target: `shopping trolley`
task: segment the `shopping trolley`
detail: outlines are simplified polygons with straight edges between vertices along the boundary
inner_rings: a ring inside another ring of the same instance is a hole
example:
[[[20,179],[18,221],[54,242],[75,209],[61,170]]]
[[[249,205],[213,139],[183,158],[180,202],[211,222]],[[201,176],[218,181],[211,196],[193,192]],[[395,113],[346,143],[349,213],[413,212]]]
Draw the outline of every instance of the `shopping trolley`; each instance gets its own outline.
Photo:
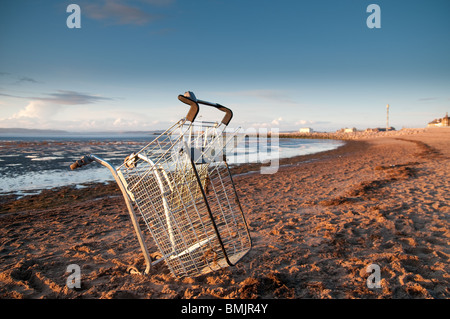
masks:
[[[95,161],[107,167],[113,175],[124,197],[146,264],[145,270],[139,273],[148,274],[152,266],[163,260],[174,277],[196,276],[236,264],[252,247],[251,239],[247,225],[226,158],[228,152],[232,149],[238,135],[238,130],[226,130],[233,114],[230,109],[222,105],[197,99],[191,91],[177,97],[180,101],[190,106],[187,116],[176,123],[140,150],[127,156],[120,166],[114,167],[108,162],[93,154],[85,156],[70,166],[72,170]],[[199,109],[199,104],[211,106],[225,113],[221,122],[195,122]],[[140,227],[140,220],[151,235],[157,247],[159,258],[152,260],[147,248],[147,244]],[[131,272],[140,272],[136,268]]]

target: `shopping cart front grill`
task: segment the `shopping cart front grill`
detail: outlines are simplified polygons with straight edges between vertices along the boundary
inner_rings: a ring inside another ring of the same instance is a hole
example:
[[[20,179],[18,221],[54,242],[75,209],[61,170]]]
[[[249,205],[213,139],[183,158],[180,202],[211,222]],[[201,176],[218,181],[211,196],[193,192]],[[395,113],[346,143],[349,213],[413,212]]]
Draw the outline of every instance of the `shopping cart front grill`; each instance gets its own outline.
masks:
[[[144,273],[148,273],[152,265],[164,260],[173,275],[177,277],[200,275],[235,264],[251,249],[251,239],[246,222],[226,159],[225,148],[233,144],[237,131],[231,133],[225,131],[232,117],[232,111],[221,105],[200,100],[191,92],[187,92],[178,99],[191,106],[187,116],[179,121],[139,151],[128,156],[119,167],[115,168],[105,161],[94,155],[88,155],[70,167],[76,168],[92,161],[99,162],[110,169],[120,187],[124,197],[146,261],[147,267]],[[221,123],[202,122],[200,128],[195,121],[199,108],[199,104],[210,105],[226,113]],[[140,215],[152,237],[162,257],[152,262],[148,252],[146,243],[140,229],[136,212]]]

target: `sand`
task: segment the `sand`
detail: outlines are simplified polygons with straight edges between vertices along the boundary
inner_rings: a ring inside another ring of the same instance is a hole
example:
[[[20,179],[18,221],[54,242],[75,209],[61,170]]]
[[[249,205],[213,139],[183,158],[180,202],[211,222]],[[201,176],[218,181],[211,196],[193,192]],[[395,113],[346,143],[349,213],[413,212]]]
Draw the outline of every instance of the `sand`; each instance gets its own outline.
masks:
[[[162,262],[153,268],[150,275],[144,276],[127,273],[127,268],[132,265],[142,268],[144,261],[121,194],[115,184],[94,184],[84,189],[66,187],[44,191],[39,195],[27,196],[18,199],[11,195],[0,197],[0,298],[289,298],[450,298],[449,240],[450,166],[450,129],[423,129],[419,134],[372,137],[351,141],[336,150],[284,160],[278,172],[272,175],[244,173],[258,168],[247,166],[234,169],[236,187],[248,222],[254,248],[235,266],[194,278],[174,279]],[[70,264],[79,264],[81,272],[81,288],[68,288],[66,283],[69,273],[65,271]],[[380,267],[380,288],[368,288],[367,281],[370,274],[365,270],[373,263]],[[150,252],[156,248],[150,244]]]

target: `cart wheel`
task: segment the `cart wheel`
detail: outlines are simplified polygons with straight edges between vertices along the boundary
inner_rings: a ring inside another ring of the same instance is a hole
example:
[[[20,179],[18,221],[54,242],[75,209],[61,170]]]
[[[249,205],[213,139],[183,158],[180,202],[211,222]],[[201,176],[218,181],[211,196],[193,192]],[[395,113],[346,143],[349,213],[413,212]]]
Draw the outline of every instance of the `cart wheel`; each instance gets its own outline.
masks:
[[[132,169],[136,167],[136,157],[135,153],[132,153],[132,154],[126,157],[124,161],[125,165],[128,169]]]
[[[141,275],[142,273],[134,266],[129,266],[127,269],[127,273],[133,274],[137,274]]]
[[[163,257],[163,255],[159,252],[155,252],[151,254],[151,257],[153,261],[157,260]]]

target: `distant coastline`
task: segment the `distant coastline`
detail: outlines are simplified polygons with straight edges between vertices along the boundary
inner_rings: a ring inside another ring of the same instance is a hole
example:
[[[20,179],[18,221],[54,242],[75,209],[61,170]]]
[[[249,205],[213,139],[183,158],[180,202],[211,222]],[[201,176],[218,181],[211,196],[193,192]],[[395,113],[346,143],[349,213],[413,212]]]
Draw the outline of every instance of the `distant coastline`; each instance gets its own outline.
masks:
[[[68,134],[69,132],[62,130],[42,129],[36,129],[16,128],[0,128],[0,134],[4,133],[9,134]]]
[[[57,135],[61,134],[68,135],[77,135],[75,134],[84,135],[93,135],[114,134],[137,134],[146,135],[146,134],[150,135],[161,134],[163,130],[139,131],[86,131],[80,132],[60,130],[50,129],[38,129],[16,128],[0,128],[0,134],[9,134],[32,135],[36,134],[43,135]]]

